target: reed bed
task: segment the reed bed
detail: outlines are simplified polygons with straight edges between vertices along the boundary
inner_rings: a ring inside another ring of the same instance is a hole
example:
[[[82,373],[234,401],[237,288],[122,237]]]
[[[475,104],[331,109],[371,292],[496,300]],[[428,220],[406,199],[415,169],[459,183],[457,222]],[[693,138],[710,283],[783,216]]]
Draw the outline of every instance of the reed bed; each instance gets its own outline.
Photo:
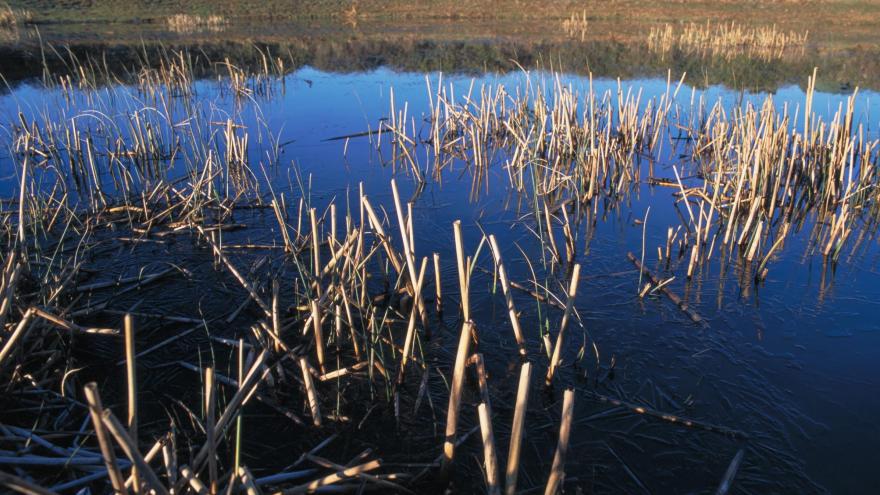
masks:
[[[165,77],[143,77],[136,89],[111,92],[63,89],[73,109],[77,98],[94,110],[68,117],[37,113],[11,127],[10,153],[20,180],[17,198],[4,203],[0,361],[4,409],[25,421],[6,415],[0,429],[14,449],[0,455],[1,483],[9,489],[43,493],[92,488],[100,491],[172,493],[271,492],[308,493],[327,487],[343,491],[361,488],[409,493],[407,486],[454,466],[453,455],[475,430],[463,431],[456,418],[468,413],[480,417],[488,487],[499,494],[503,481],[494,433],[500,424],[490,408],[490,379],[475,343],[481,329],[469,318],[470,279],[480,254],[467,251],[456,223],[458,279],[461,291],[460,345],[448,405],[447,436],[437,438],[438,458],[418,472],[391,470],[371,451],[335,462],[318,454],[350,425],[367,421],[371,410],[356,418],[363,397],[393,409],[397,421],[414,421],[429,411],[417,405],[426,399],[432,419],[439,413],[425,378],[444,374],[424,354],[425,342],[435,324],[428,300],[427,256],[418,256],[411,203],[403,203],[394,180],[391,185],[395,221],[388,221],[384,208],[362,193],[343,210],[334,203],[318,209],[304,188],[297,200],[263,189],[255,174],[276,165],[278,142],[265,128],[248,128],[231,118],[220,121],[194,97],[186,55],[171,56]],[[220,277],[238,288],[245,299],[214,314],[185,316],[138,310],[139,303],[123,306],[126,296],[156,287],[171,290],[194,270],[178,265],[143,266],[133,275],[106,278],[93,264],[108,245],[170,246],[170,239],[187,239]],[[202,362],[200,353],[161,363],[199,374],[202,403],[193,407],[186,396],[172,398],[191,423],[148,420],[139,378],[157,367],[143,364],[196,332],[234,325],[235,332],[210,335],[211,344],[226,349],[238,359]],[[286,470],[257,478],[240,453],[248,426],[241,413],[258,403],[276,419],[325,437]],[[122,393],[102,383],[116,372],[112,366],[98,383],[81,377],[79,371],[88,364],[84,345],[118,349],[101,358],[117,365],[125,384]],[[265,210],[277,240],[263,245],[230,243],[234,232],[249,228],[240,218]],[[156,106],[113,113],[108,105],[135,105],[145,94]],[[527,405],[527,383],[522,384],[517,410],[520,435]],[[182,323],[190,328],[157,338],[155,329]],[[526,353],[527,341],[520,330],[515,336],[520,344],[515,359]],[[475,403],[466,375],[476,375]],[[506,477],[515,481],[518,468],[516,458]],[[416,402],[413,409],[398,407],[401,401]],[[448,298],[445,313],[457,313]],[[435,277],[441,260],[434,254]]]
[[[589,25],[586,10],[583,10],[580,14],[573,12],[569,17],[562,21],[562,28],[570,38],[577,38],[584,41],[588,32]]]
[[[799,129],[786,107],[779,112],[770,97],[760,108],[747,105],[731,113],[700,101],[684,111],[675,100],[682,84],[669,79],[666,94],[646,102],[633,91],[580,94],[557,77],[546,87],[529,79],[522,90],[483,86],[457,98],[453,86],[428,83],[431,114],[423,126],[392,98],[389,120],[363,135],[418,185],[462,166],[471,173],[473,195],[488,187],[489,168],[503,167],[509,188],[528,199],[528,228],[539,237],[550,275],[528,287],[511,279],[495,237],[485,232],[476,247],[466,244],[460,221],[453,224],[454,261],[416,243],[413,200],[404,202],[395,180],[390,185],[392,201],[384,206],[359,190],[342,201],[318,205],[301,176],[296,189],[280,193],[257,177],[278,164],[281,143],[261,120],[249,128],[234,115],[215,113],[196,99],[189,56],[176,52],[156,73],[140,67],[137,87],[112,93],[96,90],[99,66],[79,66],[80,80],[66,79],[66,95],[90,104],[89,116],[23,115],[10,128],[10,156],[20,181],[16,197],[3,201],[0,372],[5,384],[3,435],[15,448],[0,455],[0,483],[11,489],[41,493],[91,487],[100,491],[174,493],[357,491],[364,488],[409,493],[431,476],[453,475],[464,441],[480,439],[486,491],[513,493],[518,485],[523,432],[528,429],[530,387],[568,386],[570,328],[584,325],[575,303],[580,276],[576,237],[582,225],[593,225],[599,202],[614,205],[643,184],[673,188],[673,200],[687,212],[678,231],[670,230],[662,261],[693,276],[717,245],[735,247],[741,259],[758,261],[761,274],[792,232],[810,225],[816,249],[834,261],[853,232],[868,232],[876,217],[878,146],[856,122],[852,101],[827,123],[812,111],[813,76]],[[89,264],[119,246],[172,246],[174,238],[188,240],[194,257],[205,260],[215,278],[224,301],[210,314],[182,315],[142,310],[124,298],[150,287],[168,290],[200,268],[165,264],[139,267],[137,273],[109,277]],[[501,291],[495,294],[510,320],[511,358],[521,362],[506,465],[497,440],[508,436],[507,422],[493,414],[493,384],[480,349],[481,329],[472,295],[486,287],[471,282],[480,269],[499,279]],[[334,460],[321,455],[340,436],[365,423],[379,405],[399,423],[432,425],[437,457],[417,470],[388,467],[373,450]],[[145,359],[162,355],[182,339],[200,334],[231,357],[180,355],[162,365],[195,373],[197,397],[173,397],[184,421],[145,421],[146,404],[139,383]],[[264,476],[242,456],[249,425],[242,413],[255,408],[315,438],[286,469]],[[556,493],[565,484],[576,393],[663,421],[741,438],[742,433],[581,390],[563,393],[555,454],[546,474],[545,493]],[[121,392],[81,377],[84,347],[115,348],[103,361],[116,364],[125,384]],[[539,302],[543,312],[559,316],[559,325],[521,321],[511,294],[514,289]],[[227,86],[243,101],[253,101],[260,79],[284,72],[268,55],[263,69]],[[448,331],[455,356],[439,366],[425,351],[433,331]],[[236,242],[236,232],[249,230],[248,219],[273,237],[264,243]],[[454,263],[458,294],[442,291],[441,263]],[[688,162],[670,168],[674,179],[658,176],[664,153],[688,156]],[[147,339],[143,330],[175,324],[175,334]],[[429,389],[432,380],[446,384],[440,396]],[[456,319],[451,328],[442,328],[442,312]],[[464,428],[464,415],[478,418],[476,428]],[[649,277],[658,292],[669,283]],[[111,103],[130,111],[111,112]]]
[[[809,32],[783,31],[775,25],[767,26],[746,26],[735,22],[714,24],[708,20],[705,24],[688,23],[679,28],[670,24],[659,27],[652,28],[648,34],[647,43],[649,49],[665,57],[676,51],[689,55],[727,59],[739,56],[744,56],[769,61],[793,55],[803,55]]]
[[[190,33],[200,31],[220,32],[227,26],[228,20],[220,15],[211,15],[205,16],[180,13],[171,16],[166,19],[166,25],[172,31],[179,33]]]
[[[0,28],[6,28],[31,23],[33,20],[33,12],[27,9],[19,8],[14,8],[7,3],[0,5]]]
[[[670,226],[666,244],[656,247],[659,260],[669,270],[682,259],[688,280],[716,251],[727,264],[737,255],[749,277],[761,281],[767,276],[768,264],[784,246],[786,237],[808,229],[808,254],[818,253],[830,262],[837,262],[848,239],[855,237],[852,253],[876,230],[880,141],[856,118],[855,105],[858,88],[827,122],[812,109],[816,73],[808,79],[803,109],[779,108],[770,95],[760,104],[749,102],[728,110],[720,101],[710,104],[692,94],[688,104],[677,101],[684,77],[676,85],[669,77],[666,92],[645,102],[640,91],[621,88],[598,95],[591,88],[583,94],[562,83],[557,75],[548,85],[527,78],[524,87],[511,94],[504,86],[471,87],[466,95],[456,97],[453,86],[428,85],[431,116],[420,130],[404,110],[383,125],[393,137],[390,161],[411,172],[417,180],[440,180],[445,171],[463,167],[471,176],[474,196],[489,187],[489,169],[503,168],[510,189],[525,194],[537,235],[555,263],[564,261],[553,231],[563,231],[567,259],[573,259],[576,249],[573,238],[588,210],[596,214],[599,203],[619,202],[643,185],[671,188],[673,206],[683,224]],[[383,132],[378,132],[375,145],[381,149]]]

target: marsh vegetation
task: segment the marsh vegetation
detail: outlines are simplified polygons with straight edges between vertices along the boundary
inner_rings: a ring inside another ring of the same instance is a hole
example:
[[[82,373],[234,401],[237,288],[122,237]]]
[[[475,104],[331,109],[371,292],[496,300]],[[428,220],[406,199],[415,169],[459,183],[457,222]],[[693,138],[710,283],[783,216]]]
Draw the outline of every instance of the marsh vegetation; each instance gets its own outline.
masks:
[[[775,93],[733,91],[665,69],[662,76],[631,81],[594,75],[590,66],[573,75],[537,48],[534,61],[519,55],[502,73],[416,72],[406,57],[431,59],[436,51],[420,43],[395,55],[410,72],[388,70],[381,59],[366,72],[327,72],[313,66],[365,62],[353,43],[296,50],[270,43],[212,49],[142,44],[110,54],[39,41],[26,76],[10,81],[0,99],[0,486],[24,493],[98,493],[716,491],[718,494],[795,491],[803,494],[871,485],[870,461],[877,425],[859,412],[812,402],[815,386],[834,404],[860,402],[865,412],[878,410],[877,397],[865,395],[874,385],[876,324],[865,321],[880,287],[876,276],[880,141],[873,123],[876,93],[856,87],[824,92],[808,49],[813,33],[740,23],[665,25],[643,34],[631,52],[730,69],[738,61],[800,69],[800,86],[779,85]],[[236,27],[223,16],[181,13],[165,18],[165,28],[181,36],[224,36]],[[845,481],[818,468],[814,454],[803,453],[830,435],[845,439],[852,450],[836,461],[858,471]],[[581,50],[597,27],[585,11],[555,22]],[[472,67],[516,53],[491,45]]]

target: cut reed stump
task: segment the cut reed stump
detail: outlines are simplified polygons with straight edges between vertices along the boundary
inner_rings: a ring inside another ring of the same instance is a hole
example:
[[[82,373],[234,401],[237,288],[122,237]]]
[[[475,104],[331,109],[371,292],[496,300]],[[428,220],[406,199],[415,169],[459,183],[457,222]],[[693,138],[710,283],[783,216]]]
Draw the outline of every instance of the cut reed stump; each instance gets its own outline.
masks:
[[[521,448],[524,424],[529,394],[531,374],[531,363],[527,362],[522,365],[512,426],[505,482],[505,495],[514,495],[516,491],[516,485],[518,476],[520,452]]]
[[[547,387],[551,384],[557,367],[558,367],[561,356],[561,352],[564,341],[565,331],[569,321],[577,291],[580,273],[580,265],[575,263],[570,282],[567,301],[556,342],[553,348],[551,359],[545,381]]]
[[[478,405],[478,412],[484,448],[484,465],[486,473],[487,491],[490,495],[500,495],[501,493],[498,475],[498,464],[494,437],[491,420],[491,413],[488,405],[484,402]]]
[[[124,317],[124,331],[125,337],[124,342],[125,348],[126,364],[128,411],[128,416],[127,420],[129,432],[135,447],[137,449],[138,429],[137,394],[136,361],[135,346],[134,323],[132,315],[126,314]],[[135,493],[141,493],[138,471],[136,467],[133,467],[131,474],[133,481],[132,485]]]
[[[472,322],[466,321],[462,326],[454,368],[449,400],[445,433],[445,439],[442,463],[443,474],[447,473],[453,460],[456,443],[456,433],[465,369],[471,340]]]
[[[554,457],[550,475],[545,491],[545,495],[555,495],[561,487],[565,477],[564,467],[568,446],[574,406],[574,390],[568,389],[564,393],[561,423],[558,444]]]
[[[322,419],[316,389],[309,369],[309,365],[305,357],[301,357],[299,361],[307,394],[310,411],[313,419],[314,425],[320,427],[322,424]]]

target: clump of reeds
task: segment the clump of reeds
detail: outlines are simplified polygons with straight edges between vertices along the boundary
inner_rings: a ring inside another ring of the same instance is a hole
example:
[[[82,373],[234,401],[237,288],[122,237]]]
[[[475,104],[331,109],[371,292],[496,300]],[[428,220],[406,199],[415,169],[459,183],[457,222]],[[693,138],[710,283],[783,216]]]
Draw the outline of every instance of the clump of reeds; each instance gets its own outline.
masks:
[[[383,391],[398,421],[414,419],[429,389],[427,379],[441,376],[426,357],[423,342],[432,327],[426,284],[427,256],[418,256],[411,203],[403,203],[394,181],[391,186],[396,224],[376,214],[380,206],[361,193],[355,208],[347,209],[339,223],[335,203],[318,210],[304,189],[295,205],[273,192],[270,204],[265,203],[250,170],[272,168],[274,149],[254,153],[247,129],[228,118],[220,131],[199,112],[193,99],[182,100],[185,124],[173,119],[165,91],[156,90],[157,106],[123,113],[94,124],[70,118],[20,116],[13,135],[12,160],[22,179],[15,211],[3,225],[0,325],[7,330],[0,341],[0,369],[13,409],[28,418],[3,431],[16,446],[36,441],[37,448],[22,449],[20,476],[0,476],[3,485],[26,486],[39,493],[38,481],[59,492],[89,486],[99,490],[216,493],[242,488],[253,492],[270,487],[290,493],[310,492],[321,486],[361,483],[405,493],[406,473],[390,472],[372,452],[335,462],[318,454],[333,438],[330,429],[345,430],[358,406],[339,398],[340,390]],[[180,266],[143,266],[134,275],[101,277],[113,261],[96,254],[106,242],[170,247],[169,239],[188,235],[195,249],[239,289],[240,301],[216,315],[179,315],[137,310],[124,304],[124,295],[153,288],[174,291],[174,279],[190,272]],[[184,396],[179,405],[201,428],[176,425],[168,429],[144,417],[138,385],[138,361],[219,322],[236,323],[234,335],[208,335],[209,344],[229,347],[238,357],[231,374],[223,374],[217,360],[201,365],[200,356],[181,355],[167,364],[204,375],[204,403],[194,408]],[[500,422],[491,414],[489,378],[477,347],[469,343],[480,331],[469,315],[470,279],[481,253],[468,254],[456,223],[458,281],[462,296],[461,348],[455,364],[457,389],[446,405],[453,419],[465,407],[479,414],[489,486],[500,489],[500,468],[493,432]],[[241,459],[241,413],[258,401],[281,420],[328,431],[326,441],[308,449],[290,470],[257,479]],[[126,415],[109,409],[106,390],[78,378],[83,337],[125,340],[105,360],[125,366]],[[277,243],[230,243],[231,232],[247,228],[240,217],[271,208]],[[425,469],[452,464],[454,452],[475,430],[462,432],[455,418],[447,423],[442,454]],[[194,325],[158,342],[139,339],[140,328],[160,321]],[[140,98],[133,92],[87,94],[82,103],[89,108],[105,108],[108,98],[118,105],[133,105]],[[521,434],[530,383],[521,385],[517,414]],[[474,405],[468,399],[466,374],[476,375],[480,400]],[[565,339],[564,324],[557,337],[552,368],[558,371]],[[554,462],[551,486],[559,482],[565,462]],[[514,455],[506,477],[515,484],[519,461]],[[517,355],[527,355],[527,341],[519,330]],[[62,415],[30,417],[27,413],[58,409]],[[413,377],[422,382],[415,394],[405,386]],[[174,166],[185,168],[181,178],[168,178]],[[566,448],[569,427],[564,425],[559,449]],[[260,253],[267,251],[279,253],[269,265]],[[493,242],[497,270],[503,270],[497,244]],[[396,407],[401,400],[414,401],[414,409]],[[570,425],[572,411],[567,407],[561,423]],[[426,397],[433,418],[436,398]],[[40,471],[47,466],[59,467],[49,476]],[[270,158],[252,165],[253,156]],[[41,170],[59,172],[43,178]],[[566,317],[573,312],[570,297]]]
[[[784,31],[774,26],[745,26],[735,22],[714,24],[708,20],[705,24],[687,23],[681,30],[670,24],[659,27],[652,28],[648,35],[647,44],[652,51],[665,55],[676,50],[692,55],[719,57],[727,59],[741,55],[769,60],[781,58],[787,54],[802,54],[807,41],[808,32]]]
[[[647,183],[672,187],[676,205],[685,221],[685,232],[670,237],[658,256],[669,265],[675,242],[681,257],[687,255],[685,270],[689,279],[703,260],[710,260],[716,245],[735,246],[756,280],[766,277],[768,261],[784,246],[787,235],[805,226],[807,214],[818,213],[818,221],[812,225],[811,236],[815,251],[835,261],[853,232],[876,224],[875,198],[880,186],[876,171],[880,142],[855,121],[855,94],[827,123],[812,111],[815,74],[808,85],[802,131],[796,126],[787,106],[779,109],[769,95],[760,107],[747,104],[729,111],[719,102],[707,110],[702,100],[685,107],[674,101],[682,83],[674,86],[670,77],[666,92],[644,103],[640,92],[629,89],[597,95],[591,90],[581,95],[555,80],[550,87],[526,79],[527,90],[512,95],[502,86],[484,86],[457,97],[452,87],[429,87],[431,118],[425,131],[417,131],[414,119],[392,106],[392,119],[382,124],[376,136],[376,147],[382,147],[383,129],[393,136],[391,163],[403,163],[419,181],[430,175],[436,177],[460,163],[472,174],[474,195],[487,185],[488,169],[498,166],[506,172],[511,189],[535,196],[528,204],[534,205],[539,235],[555,261],[562,261],[553,236],[552,211],[566,212],[552,206],[569,201],[584,205],[599,198],[620,199],[647,174]],[[690,157],[690,161],[672,168],[674,177],[657,177],[653,164],[663,162],[663,151]],[[418,157],[433,154],[433,160],[421,164]]]
[[[586,10],[583,10],[580,14],[573,12],[569,17],[562,21],[562,27],[569,37],[576,38],[574,37],[580,38],[581,41],[585,40],[589,25]]]
[[[170,16],[166,20],[166,25],[172,31],[180,33],[189,33],[197,31],[222,31],[228,25],[228,20],[224,17],[216,14],[205,16],[181,13]]]
[[[34,16],[32,11],[22,8],[14,8],[5,2],[3,5],[0,5],[0,27],[10,27],[33,22]]]

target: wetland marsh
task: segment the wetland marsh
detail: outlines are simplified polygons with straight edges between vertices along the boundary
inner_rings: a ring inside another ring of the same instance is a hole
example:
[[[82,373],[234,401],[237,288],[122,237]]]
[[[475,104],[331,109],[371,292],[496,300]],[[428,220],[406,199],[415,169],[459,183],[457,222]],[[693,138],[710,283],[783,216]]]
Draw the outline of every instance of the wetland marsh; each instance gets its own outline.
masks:
[[[751,22],[718,1],[720,17],[630,22],[567,7],[546,33],[515,18],[399,18],[355,13],[274,20],[185,11],[147,21],[106,23],[97,4],[74,19],[39,8],[1,28],[0,173],[3,254],[0,290],[0,486],[26,493],[60,492],[251,493],[363,492],[425,493],[869,493],[880,488],[874,460],[880,434],[878,221],[880,217],[880,151],[877,41],[844,13],[823,29],[815,20],[784,19],[800,2],[766,6],[767,22]],[[831,2],[843,13],[860,7]]]

